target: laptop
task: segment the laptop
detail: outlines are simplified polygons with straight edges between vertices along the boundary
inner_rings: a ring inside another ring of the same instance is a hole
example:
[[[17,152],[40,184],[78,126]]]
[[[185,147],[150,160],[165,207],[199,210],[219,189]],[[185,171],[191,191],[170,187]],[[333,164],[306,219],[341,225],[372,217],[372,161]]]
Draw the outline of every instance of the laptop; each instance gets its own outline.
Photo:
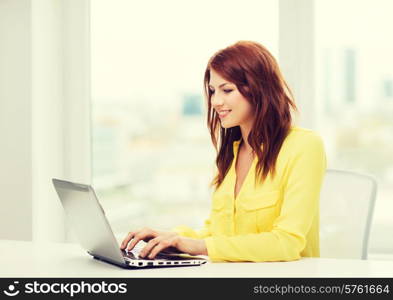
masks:
[[[136,247],[130,251],[122,250],[119,246],[100,203],[92,186],[53,178],[52,181],[58,195],[65,211],[66,218],[73,228],[81,245],[93,258],[125,268],[144,268],[167,267],[194,266],[200,266],[208,261],[202,257],[193,256],[183,253],[172,253],[165,251],[160,252],[154,259],[139,258],[138,254],[142,247]]]

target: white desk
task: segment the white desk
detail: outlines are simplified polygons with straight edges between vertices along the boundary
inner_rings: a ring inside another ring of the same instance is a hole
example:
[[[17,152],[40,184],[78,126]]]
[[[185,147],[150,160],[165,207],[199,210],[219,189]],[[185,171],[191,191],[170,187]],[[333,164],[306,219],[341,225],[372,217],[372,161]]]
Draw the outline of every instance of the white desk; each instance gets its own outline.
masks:
[[[259,277],[383,277],[393,277],[393,261],[384,261],[335,259],[305,258],[297,261],[287,262],[243,263],[208,263],[202,266],[190,267],[167,268],[132,270],[120,268],[94,259],[85,252],[78,244],[60,243],[40,243],[6,240],[0,240],[0,277],[133,277]]]

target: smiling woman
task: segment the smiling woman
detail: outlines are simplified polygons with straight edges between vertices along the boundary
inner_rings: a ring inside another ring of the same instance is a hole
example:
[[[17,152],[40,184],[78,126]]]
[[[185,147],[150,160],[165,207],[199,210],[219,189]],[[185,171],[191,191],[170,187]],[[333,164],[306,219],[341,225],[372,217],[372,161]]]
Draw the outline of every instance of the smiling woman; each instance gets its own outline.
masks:
[[[242,41],[215,54],[209,61],[204,80],[205,86],[212,82],[230,78],[236,88],[231,95],[217,95],[212,92],[211,88],[205,91],[208,102],[208,124],[214,145],[217,150],[217,137],[221,137],[222,141],[229,141],[221,145],[217,160],[219,172],[215,182],[218,186],[222,182],[233,156],[228,150],[232,145],[233,141],[243,136],[246,149],[255,151],[259,158],[258,170],[263,172],[263,177],[267,176],[268,172],[274,172],[274,167],[278,152],[291,126],[291,108],[296,109],[291,92],[282,76],[276,61],[267,49],[258,43],[246,41]],[[222,108],[223,102],[237,107],[235,112],[231,112],[231,116],[221,121],[222,129],[218,128],[219,122],[216,115]],[[260,149],[262,142],[264,147]]]
[[[297,127],[292,124],[291,111],[296,109],[292,95],[280,72],[277,62],[267,49],[260,44],[252,41],[240,41],[219,51],[209,60],[204,77],[204,84],[208,110],[207,121],[213,144],[217,151],[216,165],[217,171],[212,183],[215,189],[213,194],[211,212],[202,229],[196,230],[186,226],[178,226],[171,232],[164,232],[146,228],[129,233],[120,247],[131,249],[142,239],[148,242],[141,254],[153,258],[161,250],[171,247],[190,254],[207,254],[212,261],[291,261],[304,256],[319,257],[319,194],[326,167],[326,158],[323,144],[319,135],[310,130]]]

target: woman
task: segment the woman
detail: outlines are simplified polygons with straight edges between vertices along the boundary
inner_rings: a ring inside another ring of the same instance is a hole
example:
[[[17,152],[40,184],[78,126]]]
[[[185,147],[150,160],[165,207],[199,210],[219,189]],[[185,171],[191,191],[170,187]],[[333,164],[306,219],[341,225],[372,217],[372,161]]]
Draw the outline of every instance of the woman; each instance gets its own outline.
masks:
[[[266,48],[256,42],[248,41],[240,41],[217,52],[209,61],[205,72],[204,87],[208,110],[207,120],[213,143],[218,153],[216,158],[217,174],[212,183],[214,187],[211,212],[202,229],[194,230],[186,226],[180,226],[169,232],[145,228],[129,233],[122,243],[121,248],[131,250],[141,239],[148,242],[141,252],[140,257],[154,258],[158,252],[170,248],[194,255],[208,255],[211,261],[289,261],[305,257],[319,257],[319,194],[326,166],[324,147],[320,137],[310,130],[292,126],[291,110],[296,110],[292,94],[282,76],[276,61]]]

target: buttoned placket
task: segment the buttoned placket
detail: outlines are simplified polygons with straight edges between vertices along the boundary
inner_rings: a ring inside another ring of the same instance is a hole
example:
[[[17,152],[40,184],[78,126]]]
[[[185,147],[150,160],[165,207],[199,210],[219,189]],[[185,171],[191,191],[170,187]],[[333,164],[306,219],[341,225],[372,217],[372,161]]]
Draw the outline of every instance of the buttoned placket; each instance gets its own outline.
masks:
[[[231,173],[231,178],[232,180],[230,185],[231,187],[231,198],[232,206],[233,208],[231,212],[232,224],[232,235],[236,235],[236,207],[239,202],[241,199],[243,190],[245,189],[248,183],[250,175],[251,177],[250,173],[252,173],[255,168],[256,157],[255,156],[250,167],[243,182],[237,195],[235,199],[235,189],[237,176],[236,173],[236,161],[238,156],[239,146],[242,139],[239,140],[234,142],[233,146],[233,150],[234,156],[230,171]]]

